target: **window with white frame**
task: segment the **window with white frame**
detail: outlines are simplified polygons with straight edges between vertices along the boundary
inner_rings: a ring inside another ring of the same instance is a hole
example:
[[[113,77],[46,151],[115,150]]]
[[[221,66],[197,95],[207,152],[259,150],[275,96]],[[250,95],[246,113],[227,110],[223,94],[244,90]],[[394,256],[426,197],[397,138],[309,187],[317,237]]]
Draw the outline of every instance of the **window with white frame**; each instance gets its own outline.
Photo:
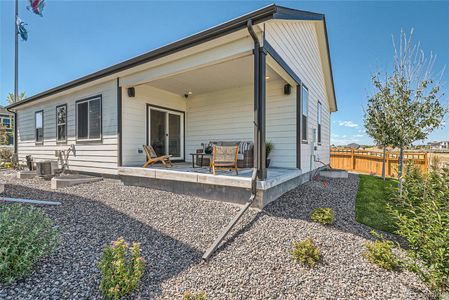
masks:
[[[67,106],[65,103],[64,105],[60,105],[56,107],[56,127],[57,133],[56,131],[57,137],[57,142],[64,142],[66,141],[67,131]]]
[[[102,99],[100,95],[96,97],[88,98],[89,99],[80,100],[76,102],[76,112],[77,140],[96,140],[101,139],[102,135]]]
[[[317,143],[320,144],[321,144],[321,127],[322,115],[322,107],[321,102],[318,102],[317,109]]]
[[[307,88],[303,85],[302,86],[301,90],[302,98],[301,96],[302,102],[302,119],[301,117],[302,123],[302,140],[306,142],[308,141],[308,135],[307,137],[308,127],[308,105],[309,93]]]
[[[35,112],[35,141],[40,143],[43,142],[44,137],[43,124],[43,112],[42,110],[40,111]]]

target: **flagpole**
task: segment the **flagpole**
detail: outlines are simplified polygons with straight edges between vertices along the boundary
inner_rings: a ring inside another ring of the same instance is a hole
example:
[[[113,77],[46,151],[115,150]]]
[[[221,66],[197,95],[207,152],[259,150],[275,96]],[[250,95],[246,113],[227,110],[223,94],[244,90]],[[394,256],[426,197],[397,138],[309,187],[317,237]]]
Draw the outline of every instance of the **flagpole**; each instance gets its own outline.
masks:
[[[15,69],[14,88],[14,102],[18,102],[18,69],[19,65],[18,60],[19,48],[18,50],[19,45],[18,40],[18,28],[17,24],[18,18],[18,0],[15,0],[15,26]]]

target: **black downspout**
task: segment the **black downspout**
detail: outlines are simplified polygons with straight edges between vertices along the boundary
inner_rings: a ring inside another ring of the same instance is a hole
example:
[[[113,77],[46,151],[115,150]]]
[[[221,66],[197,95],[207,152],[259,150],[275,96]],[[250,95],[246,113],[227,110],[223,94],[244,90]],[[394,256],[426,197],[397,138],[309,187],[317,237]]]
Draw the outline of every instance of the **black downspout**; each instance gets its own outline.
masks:
[[[259,94],[259,102],[258,106],[259,120],[258,122],[259,126],[259,150],[260,156],[259,179],[264,180],[267,178],[266,157],[266,56],[267,52],[262,46],[259,49],[259,86],[260,89]]]
[[[119,78],[117,78],[117,126],[118,150],[118,161],[117,163],[118,167],[122,167],[122,88],[119,84]]]
[[[257,168],[258,178],[262,180],[266,178],[265,151],[265,100],[265,52],[261,49],[259,40],[253,28],[251,20],[248,20],[247,25],[248,30],[254,42],[254,48],[253,52],[254,56],[254,167]],[[261,80],[261,75],[263,75],[263,80]]]
[[[18,155],[18,151],[17,134],[17,112],[15,111],[11,111],[8,107],[7,111],[13,114],[14,118],[14,134],[13,138],[14,148],[14,154],[17,155]]]

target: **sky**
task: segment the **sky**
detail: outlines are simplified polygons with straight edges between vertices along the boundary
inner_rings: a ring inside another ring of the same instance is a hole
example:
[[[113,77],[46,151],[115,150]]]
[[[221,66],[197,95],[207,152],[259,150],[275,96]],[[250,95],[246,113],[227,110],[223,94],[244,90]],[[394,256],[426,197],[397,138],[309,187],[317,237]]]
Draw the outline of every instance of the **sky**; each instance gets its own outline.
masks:
[[[29,34],[28,41],[20,42],[20,54],[19,89],[29,96],[154,49],[272,3],[268,1],[195,1],[77,1],[47,0],[43,18],[26,11],[27,1],[19,1],[20,18],[26,23]],[[275,4],[293,8],[322,13],[326,15],[338,111],[332,115],[331,142],[339,145],[351,143],[368,144],[372,142],[363,129],[363,108],[366,104],[368,96],[372,93],[371,74],[377,71],[390,69],[393,55],[392,36],[397,37],[402,29],[408,32],[414,27],[414,40],[420,42],[425,53],[433,52],[439,56],[433,70],[437,71],[448,66],[443,79],[446,91],[449,80],[449,2],[437,1],[380,1],[376,2],[358,1],[292,1],[279,1]],[[14,33],[14,1],[0,0],[0,104],[5,104],[7,94],[13,91]],[[449,125],[432,133],[428,140],[449,140]]]

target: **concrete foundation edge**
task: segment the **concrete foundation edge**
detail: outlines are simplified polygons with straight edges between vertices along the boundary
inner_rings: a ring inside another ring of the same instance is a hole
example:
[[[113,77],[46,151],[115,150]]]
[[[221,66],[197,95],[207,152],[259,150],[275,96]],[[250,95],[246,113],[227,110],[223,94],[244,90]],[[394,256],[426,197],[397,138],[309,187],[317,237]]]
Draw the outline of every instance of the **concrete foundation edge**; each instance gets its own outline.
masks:
[[[198,197],[209,200],[220,201],[244,205],[247,202],[251,194],[249,189],[235,187],[179,181],[124,175],[119,176],[123,184],[130,186],[136,186],[149,188]],[[257,196],[252,206],[261,209],[268,204],[274,201],[287,192],[310,180],[312,172],[308,172],[291,179],[265,190],[257,190]]]

